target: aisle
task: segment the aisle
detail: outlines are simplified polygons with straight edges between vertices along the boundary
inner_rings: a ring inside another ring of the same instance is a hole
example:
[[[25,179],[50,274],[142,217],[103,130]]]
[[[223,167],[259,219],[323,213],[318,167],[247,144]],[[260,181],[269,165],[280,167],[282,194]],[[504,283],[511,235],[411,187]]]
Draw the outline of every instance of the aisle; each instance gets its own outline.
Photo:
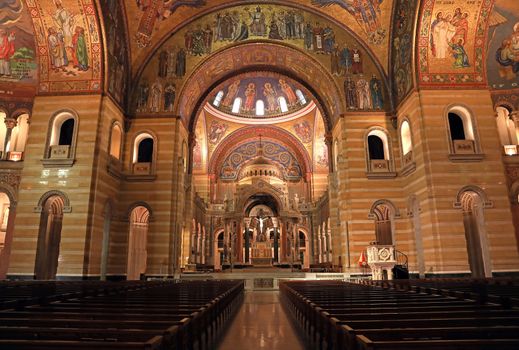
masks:
[[[302,341],[296,331],[295,326],[291,323],[280,302],[278,291],[247,291],[244,303],[232,322],[222,340],[218,349],[221,350],[239,350],[243,349],[252,350],[260,349],[283,350],[300,350],[304,349]]]

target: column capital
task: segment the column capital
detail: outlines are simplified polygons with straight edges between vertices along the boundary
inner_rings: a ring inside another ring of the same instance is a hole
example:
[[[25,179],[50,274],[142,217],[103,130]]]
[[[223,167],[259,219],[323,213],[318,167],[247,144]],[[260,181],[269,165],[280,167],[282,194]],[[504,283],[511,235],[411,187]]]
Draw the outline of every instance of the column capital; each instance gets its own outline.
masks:
[[[6,126],[7,129],[12,129],[16,127],[17,125],[17,119],[9,117],[5,117],[4,122]]]

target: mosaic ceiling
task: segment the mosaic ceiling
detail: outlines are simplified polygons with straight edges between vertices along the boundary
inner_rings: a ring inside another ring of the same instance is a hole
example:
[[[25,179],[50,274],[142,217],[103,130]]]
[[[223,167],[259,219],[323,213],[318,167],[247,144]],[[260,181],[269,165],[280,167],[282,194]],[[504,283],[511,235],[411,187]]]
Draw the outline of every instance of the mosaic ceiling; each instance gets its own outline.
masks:
[[[344,100],[331,110],[336,111],[392,110],[413,88],[486,88],[511,92],[518,88],[519,60],[519,2],[510,0],[293,0],[280,1],[181,0],[2,0],[0,4],[0,98],[7,99],[30,97],[39,94],[98,93],[105,90],[125,108],[131,106],[125,101],[133,90],[132,100],[141,101],[131,105],[132,112],[159,113],[183,112],[176,106],[186,81],[202,62],[231,48],[249,43],[265,42],[274,43],[299,50],[328,71]]]

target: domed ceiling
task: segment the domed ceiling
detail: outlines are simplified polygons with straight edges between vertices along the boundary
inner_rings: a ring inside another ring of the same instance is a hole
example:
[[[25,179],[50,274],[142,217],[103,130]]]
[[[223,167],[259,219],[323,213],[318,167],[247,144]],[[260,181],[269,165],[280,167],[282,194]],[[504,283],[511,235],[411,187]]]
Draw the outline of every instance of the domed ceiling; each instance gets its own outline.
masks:
[[[210,95],[206,107],[210,111],[215,108],[214,113],[227,120],[246,123],[255,123],[254,119],[263,119],[265,123],[275,122],[297,118],[299,114],[312,109],[314,105],[305,89],[300,84],[285,76],[270,72],[251,72],[236,76],[216,87]]]

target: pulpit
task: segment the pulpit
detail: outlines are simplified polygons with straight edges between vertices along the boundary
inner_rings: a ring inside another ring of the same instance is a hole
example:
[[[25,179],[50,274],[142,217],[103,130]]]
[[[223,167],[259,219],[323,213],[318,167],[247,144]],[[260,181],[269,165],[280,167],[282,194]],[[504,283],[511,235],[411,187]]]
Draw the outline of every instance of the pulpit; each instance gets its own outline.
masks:
[[[270,242],[254,242],[252,245],[252,264],[255,266],[272,266],[272,248]]]

